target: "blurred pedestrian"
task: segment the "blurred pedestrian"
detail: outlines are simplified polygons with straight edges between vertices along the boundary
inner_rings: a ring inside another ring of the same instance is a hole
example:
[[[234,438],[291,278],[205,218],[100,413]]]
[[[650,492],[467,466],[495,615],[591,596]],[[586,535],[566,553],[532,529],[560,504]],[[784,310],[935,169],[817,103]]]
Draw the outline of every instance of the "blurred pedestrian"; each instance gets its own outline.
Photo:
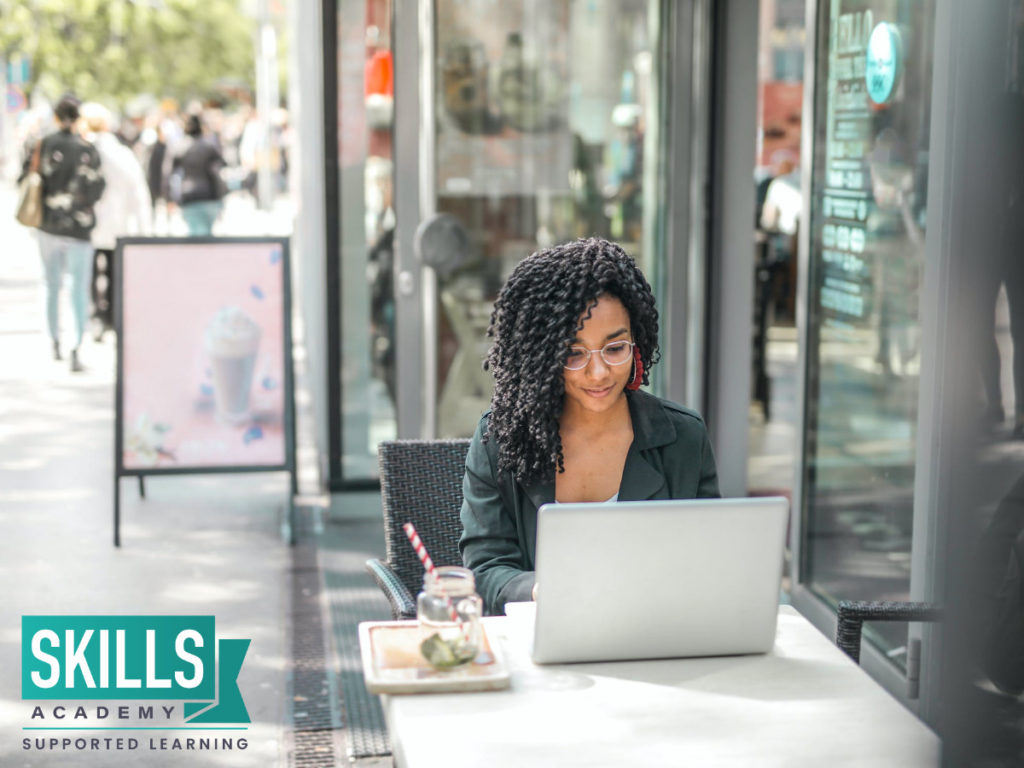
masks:
[[[96,224],[91,233],[91,240],[94,248],[92,293],[95,315],[104,330],[113,327],[111,282],[114,251],[118,236],[149,235],[152,231],[152,204],[145,174],[134,152],[111,131],[112,115],[104,106],[97,103],[86,103],[81,109],[87,139],[91,141],[99,153],[106,185],[102,196],[95,206]],[[101,285],[96,279],[97,275],[104,278]]]
[[[179,148],[173,160],[169,193],[172,201],[180,205],[190,236],[208,236],[212,234],[212,228],[223,207],[223,198],[227,190],[221,175],[225,162],[217,147],[204,136],[203,125],[199,115],[193,114],[187,117],[185,127],[186,139]]]
[[[52,340],[54,359],[61,360],[58,306],[60,288],[65,270],[71,274],[71,300],[75,324],[75,340],[71,353],[70,366],[73,373],[83,370],[79,355],[79,349],[87,322],[92,260],[91,232],[96,223],[94,206],[103,193],[105,184],[99,154],[93,146],[72,130],[79,117],[79,99],[69,94],[61,98],[54,111],[57,130],[44,137],[25,161],[21,176],[27,174],[37,149],[42,180],[43,215],[38,238],[46,285],[48,329]]]
[[[291,148],[294,137],[290,123],[287,108],[278,108],[274,114],[274,139],[277,149],[277,162],[276,189],[280,192],[286,192],[288,188],[288,179]]]
[[[240,166],[244,172],[241,183],[241,187],[252,195],[255,201],[259,203],[258,184],[258,177],[260,169],[265,165],[267,154],[267,138],[264,124],[260,119],[258,112],[252,110],[247,117],[240,137],[238,153]]]
[[[155,208],[159,200],[166,200],[167,192],[167,175],[165,171],[165,165],[167,150],[167,138],[161,121],[157,121],[152,130],[152,142],[147,159],[146,168],[147,181],[153,207]]]

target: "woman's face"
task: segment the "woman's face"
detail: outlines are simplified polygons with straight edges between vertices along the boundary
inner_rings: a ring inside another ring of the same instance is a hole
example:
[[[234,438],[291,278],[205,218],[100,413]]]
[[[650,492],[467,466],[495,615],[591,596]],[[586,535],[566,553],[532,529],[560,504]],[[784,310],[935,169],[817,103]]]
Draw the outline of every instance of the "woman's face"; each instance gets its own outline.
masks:
[[[587,365],[579,370],[564,369],[565,397],[565,411],[577,408],[593,413],[607,412],[624,396],[624,389],[632,374],[632,353],[624,364],[608,365],[597,351],[592,351]],[[597,350],[614,341],[631,342],[632,338],[629,314],[619,299],[609,295],[602,295],[571,345],[592,350]]]

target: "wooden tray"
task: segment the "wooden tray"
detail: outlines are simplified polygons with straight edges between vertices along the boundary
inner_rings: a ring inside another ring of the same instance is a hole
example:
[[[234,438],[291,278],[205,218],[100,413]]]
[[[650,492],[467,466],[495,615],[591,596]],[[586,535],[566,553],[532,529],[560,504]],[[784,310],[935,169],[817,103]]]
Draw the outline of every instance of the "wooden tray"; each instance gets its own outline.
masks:
[[[372,693],[384,694],[455,692],[498,690],[507,688],[511,680],[500,647],[490,644],[485,628],[481,627],[483,646],[476,660],[469,664],[449,670],[439,670],[430,666],[419,650],[421,635],[417,621],[378,621],[360,623],[358,628],[364,677],[367,690]]]

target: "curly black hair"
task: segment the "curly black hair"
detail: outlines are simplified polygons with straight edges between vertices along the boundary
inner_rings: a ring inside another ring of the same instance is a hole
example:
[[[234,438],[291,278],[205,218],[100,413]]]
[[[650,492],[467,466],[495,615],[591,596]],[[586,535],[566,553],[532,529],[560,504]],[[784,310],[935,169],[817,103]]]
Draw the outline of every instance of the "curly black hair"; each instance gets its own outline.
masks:
[[[519,483],[552,482],[556,472],[564,472],[564,458],[558,423],[564,406],[564,365],[568,348],[602,295],[618,297],[629,314],[633,338],[643,363],[643,384],[649,383],[649,370],[660,358],[658,343],[658,315],[652,290],[636,263],[618,244],[590,237],[536,252],[516,265],[496,300],[487,334],[492,341],[484,367],[494,373],[495,385],[486,440],[493,436],[498,442],[498,472],[510,472]]]

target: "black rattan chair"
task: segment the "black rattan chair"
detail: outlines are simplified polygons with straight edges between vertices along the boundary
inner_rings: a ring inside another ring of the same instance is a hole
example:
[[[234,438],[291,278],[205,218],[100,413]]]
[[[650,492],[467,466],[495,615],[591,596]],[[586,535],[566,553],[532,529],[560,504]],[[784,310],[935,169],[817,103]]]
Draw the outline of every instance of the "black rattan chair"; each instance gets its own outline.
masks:
[[[462,531],[460,512],[463,499],[462,483],[470,440],[405,440],[382,442],[378,448],[386,550],[386,563],[375,558],[366,562],[367,570],[388,598],[394,619],[410,619],[416,617],[416,596],[423,584],[423,568],[402,527],[407,522],[412,522],[436,566],[463,564],[457,543]]]
[[[862,632],[864,621],[884,621],[927,622],[940,621],[942,617],[942,609],[937,604],[921,602],[866,601],[840,601],[838,605],[838,615],[836,645],[859,664]]]

